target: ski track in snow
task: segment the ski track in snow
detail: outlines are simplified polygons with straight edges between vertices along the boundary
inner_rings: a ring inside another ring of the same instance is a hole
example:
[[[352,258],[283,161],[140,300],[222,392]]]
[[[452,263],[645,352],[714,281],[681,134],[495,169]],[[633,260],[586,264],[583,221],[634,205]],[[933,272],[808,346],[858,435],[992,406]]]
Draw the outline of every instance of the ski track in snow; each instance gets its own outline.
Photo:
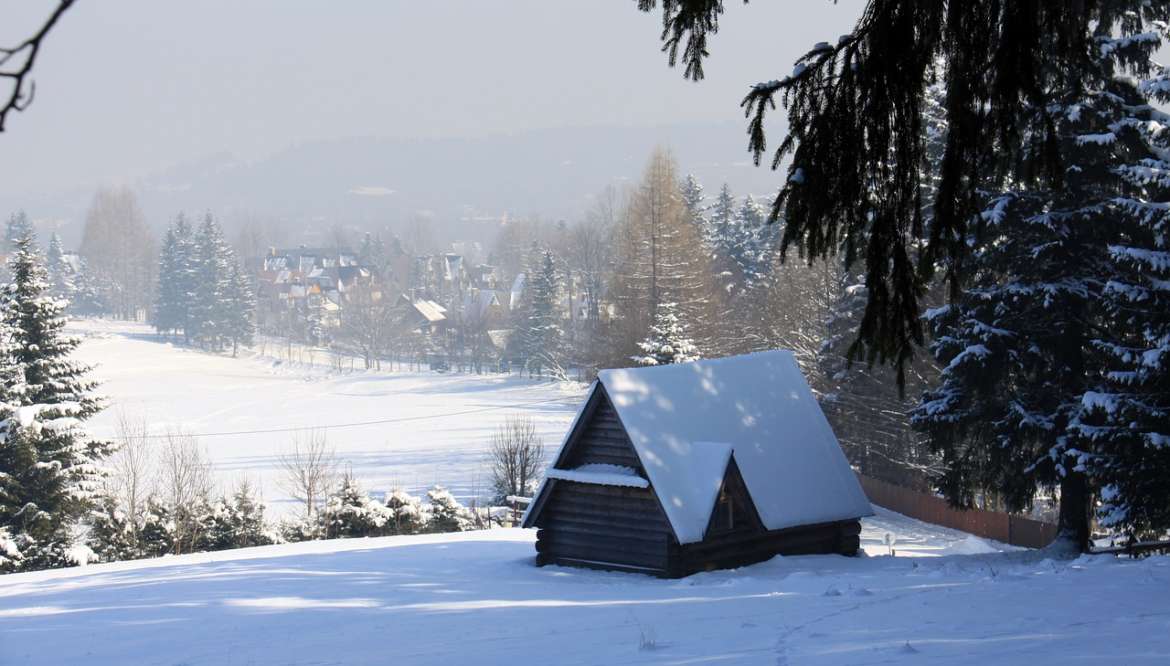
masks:
[[[513,664],[538,659],[557,664],[1005,664],[1088,663],[1163,664],[1170,658],[1169,556],[1134,561],[1099,556],[1058,561],[882,511],[863,522],[863,557],[813,556],[782,558],[738,570],[703,573],[680,580],[661,580],[637,575],[532,565],[534,531],[510,529],[456,534],[311,542],[0,577],[0,664],[115,666],[128,663],[147,666],[381,664]],[[884,534],[898,536],[898,557],[888,557]]]
[[[323,426],[407,417],[415,420],[327,430],[327,438],[342,465],[351,468],[367,490],[378,497],[397,485],[417,496],[436,483],[447,487],[461,502],[490,494],[485,456],[492,432],[512,413],[532,417],[550,455],[554,453],[587,388],[584,384],[529,380],[514,376],[424,372],[335,372],[324,354],[316,354],[317,365],[287,364],[251,351],[238,359],[168,343],[143,325],[97,320],[72,321],[68,332],[84,338],[77,357],[92,366],[111,407],[90,422],[95,436],[114,437],[119,413],[148,422],[156,436],[172,430],[201,433]],[[200,437],[225,488],[244,474],[260,485],[273,515],[283,515],[295,507],[279,484],[279,459],[290,447],[295,434],[286,432]]]

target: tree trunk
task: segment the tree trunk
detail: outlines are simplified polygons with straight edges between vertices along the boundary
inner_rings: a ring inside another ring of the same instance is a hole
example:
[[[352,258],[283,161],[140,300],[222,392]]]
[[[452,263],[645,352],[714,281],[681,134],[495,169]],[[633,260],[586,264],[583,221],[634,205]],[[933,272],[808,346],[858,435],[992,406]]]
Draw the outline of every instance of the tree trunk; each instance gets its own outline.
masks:
[[[1070,548],[1074,547],[1080,552],[1088,552],[1090,543],[1090,524],[1089,520],[1090,496],[1087,481],[1082,473],[1070,471],[1061,481],[1057,540],[1066,542]]]

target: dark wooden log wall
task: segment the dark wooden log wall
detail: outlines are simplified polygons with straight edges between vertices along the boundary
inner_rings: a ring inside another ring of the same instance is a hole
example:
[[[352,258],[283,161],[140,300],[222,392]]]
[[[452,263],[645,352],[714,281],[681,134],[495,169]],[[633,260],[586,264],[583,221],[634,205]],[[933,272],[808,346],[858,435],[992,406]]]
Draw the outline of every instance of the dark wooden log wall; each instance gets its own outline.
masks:
[[[660,574],[666,571],[668,564],[668,553],[673,537],[665,516],[649,489],[605,486],[558,480],[537,522],[537,564],[553,563],[595,565],[607,564],[609,568],[640,570]]]
[[[616,411],[602,392],[585,426],[563,462],[562,468],[571,469],[586,464],[611,464],[634,468],[641,471],[641,465],[630,441],[620,422]]]
[[[701,571],[742,566],[766,560],[776,555],[832,554],[855,555],[860,547],[860,520],[850,520],[755,533],[732,532],[722,535],[712,535],[703,542],[678,546],[671,549],[668,571],[670,576],[682,576]]]

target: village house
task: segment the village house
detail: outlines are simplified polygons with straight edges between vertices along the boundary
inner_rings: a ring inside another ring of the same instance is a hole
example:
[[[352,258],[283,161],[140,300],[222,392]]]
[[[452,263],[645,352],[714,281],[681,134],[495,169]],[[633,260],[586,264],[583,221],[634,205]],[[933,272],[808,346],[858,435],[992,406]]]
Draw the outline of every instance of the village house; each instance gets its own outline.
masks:
[[[857,553],[861,518],[872,514],[870,505],[790,351],[772,351],[741,356],[653,367],[603,370],[598,375],[523,520],[523,527],[537,527],[537,564],[560,564],[641,572],[668,577],[762,561],[778,554]]]

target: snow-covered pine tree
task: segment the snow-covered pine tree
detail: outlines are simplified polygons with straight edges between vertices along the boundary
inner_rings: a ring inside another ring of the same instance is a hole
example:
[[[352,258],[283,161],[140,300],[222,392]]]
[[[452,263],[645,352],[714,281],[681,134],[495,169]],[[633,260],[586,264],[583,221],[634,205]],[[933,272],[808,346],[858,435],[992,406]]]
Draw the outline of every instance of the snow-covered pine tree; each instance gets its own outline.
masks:
[[[527,323],[523,345],[525,353],[525,361],[528,371],[540,374],[546,369],[555,373],[560,370],[563,338],[558,301],[560,289],[555,258],[551,250],[542,250],[528,273],[531,278],[526,286],[527,310]]]
[[[436,485],[427,491],[430,511],[430,515],[427,524],[427,531],[433,533],[456,532],[469,529],[472,523],[471,517],[467,509],[460,504],[449,491],[442,487]]]
[[[642,354],[632,358],[637,364],[649,366],[688,362],[698,360],[700,356],[697,348],[687,336],[684,325],[679,318],[676,304],[669,302],[663,302],[658,304],[648,337],[638,344]]]
[[[181,214],[178,220],[167,229],[160,251],[157,288],[153,312],[153,325],[159,333],[172,333],[185,328],[189,295],[187,291],[187,257],[182,256],[180,233],[177,227],[178,222],[184,220]]]
[[[57,298],[72,302],[76,288],[76,277],[74,273],[73,266],[66,261],[64,249],[60,238],[55,232],[51,235],[46,257],[46,265],[49,281],[49,293]]]
[[[112,451],[112,443],[90,438],[83,428],[84,422],[102,409],[102,400],[94,393],[95,383],[88,379],[89,367],[70,359],[80,340],[64,335],[63,303],[47,294],[47,275],[32,235],[17,239],[15,252],[8,266],[13,280],[3,294],[2,311],[3,333],[9,338],[5,393],[7,432],[2,473],[5,486],[0,527],[7,527],[20,548],[26,568],[43,568],[69,565],[70,529],[87,513],[102,477],[101,460]]]
[[[738,266],[744,276],[745,284],[749,287],[762,278],[770,267],[765,263],[765,258],[762,254],[762,243],[770,225],[766,225],[766,213],[750,194],[746,195],[736,213],[735,222],[730,228],[731,235],[726,240],[727,245],[726,250],[731,258]]]
[[[1138,133],[1152,149],[1136,161],[1115,166],[1114,171],[1130,190],[1112,201],[1118,232],[1107,248],[1116,270],[1101,291],[1102,320],[1093,341],[1102,367],[1095,382],[1081,399],[1082,412],[1072,425],[1077,438],[1092,455],[1086,457],[1088,469],[1100,488],[1097,516],[1101,525],[1137,539],[1162,536],[1170,527],[1170,220],[1165,202],[1170,198],[1170,144],[1160,112],[1133,96],[1126,96],[1124,109],[1131,114],[1116,123],[1115,133]],[[1156,66],[1151,77],[1140,84],[1142,94],[1163,103],[1170,102],[1170,70]]]
[[[28,216],[24,210],[20,210],[10,216],[6,224],[5,244],[8,253],[14,253],[18,251],[18,241],[22,238],[30,236],[35,236],[35,230]]]
[[[87,546],[92,550],[100,562],[109,562],[129,560],[141,557],[138,540],[133,524],[119,506],[117,498],[108,493],[102,495],[95,501],[88,518],[88,531],[86,537]]]
[[[142,530],[138,541],[141,557],[158,557],[171,552],[174,546],[175,534],[175,528],[174,519],[166,503],[160,500],[157,496],[152,494],[147,499],[143,519]]]
[[[708,224],[704,238],[711,248],[729,256],[736,222],[736,204],[729,185],[724,182],[716,199],[709,209]]]
[[[682,198],[682,202],[689,220],[702,235],[706,233],[708,228],[706,197],[703,192],[703,187],[694,175],[688,174],[682,181],[679,188]]]
[[[192,332],[191,337],[205,347],[220,350],[228,334],[227,296],[230,290],[229,249],[218,224],[212,215],[208,212],[194,236],[193,259],[193,284],[189,309]]]
[[[420,500],[401,489],[397,488],[385,494],[384,504],[389,514],[389,519],[385,527],[389,534],[416,534],[423,530],[425,521]]]
[[[250,482],[245,479],[239,483],[233,493],[230,513],[234,536],[234,547],[240,548],[267,545],[274,542],[273,535],[265,520],[265,504],[257,494]]]
[[[388,518],[386,507],[379,502],[371,499],[351,472],[347,471],[343,476],[339,487],[328,497],[323,512],[326,529],[326,538],[353,538],[377,535],[386,523]]]
[[[1103,482],[1098,469],[1102,443],[1082,427],[1087,394],[1091,395],[1100,369],[1094,342],[1102,328],[1103,287],[1115,281],[1118,265],[1107,249],[1140,225],[1150,206],[1128,206],[1134,189],[1120,174],[1129,168],[1147,169],[1143,161],[1157,154],[1139,129],[1154,112],[1133,81],[1118,77],[1102,88],[1054,100],[1048,109],[1058,117],[1057,129],[1067,163],[1061,189],[1010,191],[990,196],[967,267],[971,278],[960,301],[928,313],[935,337],[933,353],[943,367],[941,387],[927,392],[914,418],[943,456],[946,469],[939,486],[952,501],[970,506],[980,494],[989,494],[1014,511],[1030,505],[1038,487],[1059,487],[1060,531],[1062,542],[1081,551],[1088,547],[1091,492]]]
[[[224,329],[226,337],[231,343],[233,356],[237,354],[239,345],[251,345],[256,331],[255,320],[255,311],[256,303],[253,289],[246,273],[241,269],[240,263],[232,256],[228,264],[228,274],[224,306]]]

